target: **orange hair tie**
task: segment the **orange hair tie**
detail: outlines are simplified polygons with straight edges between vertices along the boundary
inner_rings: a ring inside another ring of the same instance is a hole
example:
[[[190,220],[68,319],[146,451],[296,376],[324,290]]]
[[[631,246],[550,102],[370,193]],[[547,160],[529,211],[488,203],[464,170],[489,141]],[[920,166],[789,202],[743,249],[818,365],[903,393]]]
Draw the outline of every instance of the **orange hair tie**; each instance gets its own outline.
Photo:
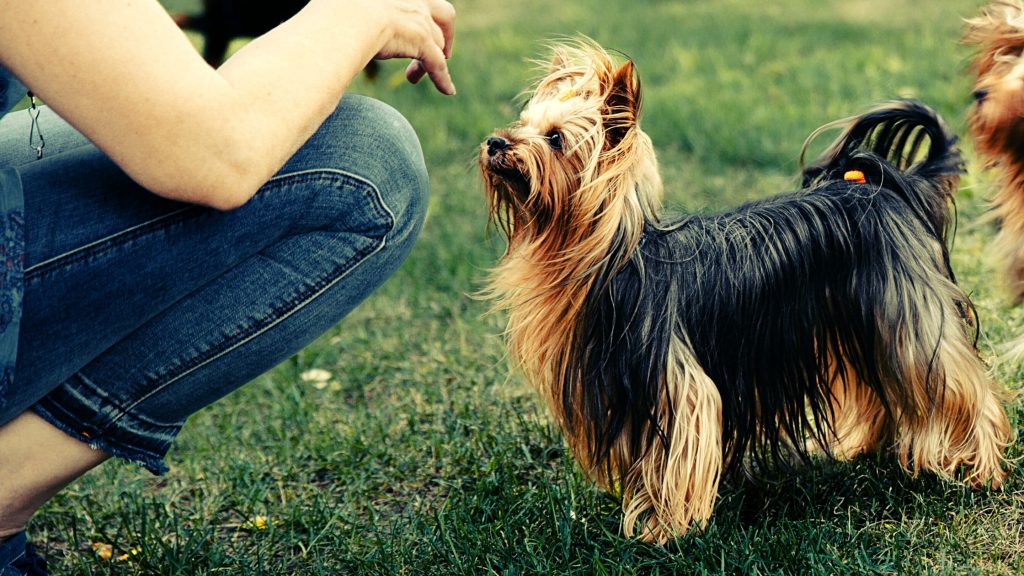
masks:
[[[866,183],[866,179],[864,173],[858,170],[851,170],[844,173],[844,180],[847,181],[862,184]]]

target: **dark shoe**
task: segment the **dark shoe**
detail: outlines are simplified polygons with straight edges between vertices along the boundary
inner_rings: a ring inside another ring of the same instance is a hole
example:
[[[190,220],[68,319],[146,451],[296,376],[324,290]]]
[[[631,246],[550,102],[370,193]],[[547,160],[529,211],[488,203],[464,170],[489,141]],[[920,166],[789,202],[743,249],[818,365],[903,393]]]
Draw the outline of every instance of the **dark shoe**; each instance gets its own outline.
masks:
[[[4,540],[0,541],[0,576],[47,576],[46,562],[36,551],[34,546],[27,542],[25,532],[23,531],[9,537]]]

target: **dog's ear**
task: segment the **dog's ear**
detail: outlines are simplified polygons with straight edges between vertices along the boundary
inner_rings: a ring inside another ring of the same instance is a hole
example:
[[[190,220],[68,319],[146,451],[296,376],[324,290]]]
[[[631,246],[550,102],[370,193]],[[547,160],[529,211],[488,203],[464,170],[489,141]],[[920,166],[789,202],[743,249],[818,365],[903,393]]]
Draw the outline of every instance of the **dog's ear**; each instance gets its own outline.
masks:
[[[632,61],[626,61],[613,75],[610,88],[607,95],[605,104],[607,111],[607,137],[611,148],[617,145],[637,122],[639,116],[641,103],[640,81]]]

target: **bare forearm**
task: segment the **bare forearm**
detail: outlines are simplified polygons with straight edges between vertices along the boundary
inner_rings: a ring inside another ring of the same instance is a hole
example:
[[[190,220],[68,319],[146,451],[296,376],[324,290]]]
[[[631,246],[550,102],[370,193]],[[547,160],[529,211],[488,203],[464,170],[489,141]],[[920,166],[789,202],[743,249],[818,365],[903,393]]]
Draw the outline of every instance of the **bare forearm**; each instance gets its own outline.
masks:
[[[50,105],[103,150],[136,181],[153,192],[175,199],[227,208],[242,204],[294,153],[336,105],[353,77],[374,56],[423,58],[431,67],[431,78],[444,91],[453,92],[443,60],[450,48],[451,24],[435,25],[432,12],[446,12],[451,6],[440,0],[313,0],[299,15],[247,46],[216,71],[206,65],[155,0],[54,0],[26,3],[15,0],[0,0],[0,64],[7,66]],[[401,13],[412,6],[411,15]]]

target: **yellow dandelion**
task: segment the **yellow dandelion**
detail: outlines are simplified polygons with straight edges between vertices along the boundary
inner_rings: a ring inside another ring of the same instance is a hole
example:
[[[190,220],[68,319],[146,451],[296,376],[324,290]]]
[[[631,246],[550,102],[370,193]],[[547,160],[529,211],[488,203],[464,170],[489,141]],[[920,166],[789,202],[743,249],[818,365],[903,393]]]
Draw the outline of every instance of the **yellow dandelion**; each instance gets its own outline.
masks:
[[[262,515],[256,515],[245,522],[239,527],[243,530],[252,531],[260,531],[268,529],[272,525],[277,525],[278,521],[272,521],[269,517]]]
[[[137,548],[133,547],[127,552],[117,557],[116,560],[120,562],[125,561],[129,559],[134,556],[137,556],[141,551]]]

